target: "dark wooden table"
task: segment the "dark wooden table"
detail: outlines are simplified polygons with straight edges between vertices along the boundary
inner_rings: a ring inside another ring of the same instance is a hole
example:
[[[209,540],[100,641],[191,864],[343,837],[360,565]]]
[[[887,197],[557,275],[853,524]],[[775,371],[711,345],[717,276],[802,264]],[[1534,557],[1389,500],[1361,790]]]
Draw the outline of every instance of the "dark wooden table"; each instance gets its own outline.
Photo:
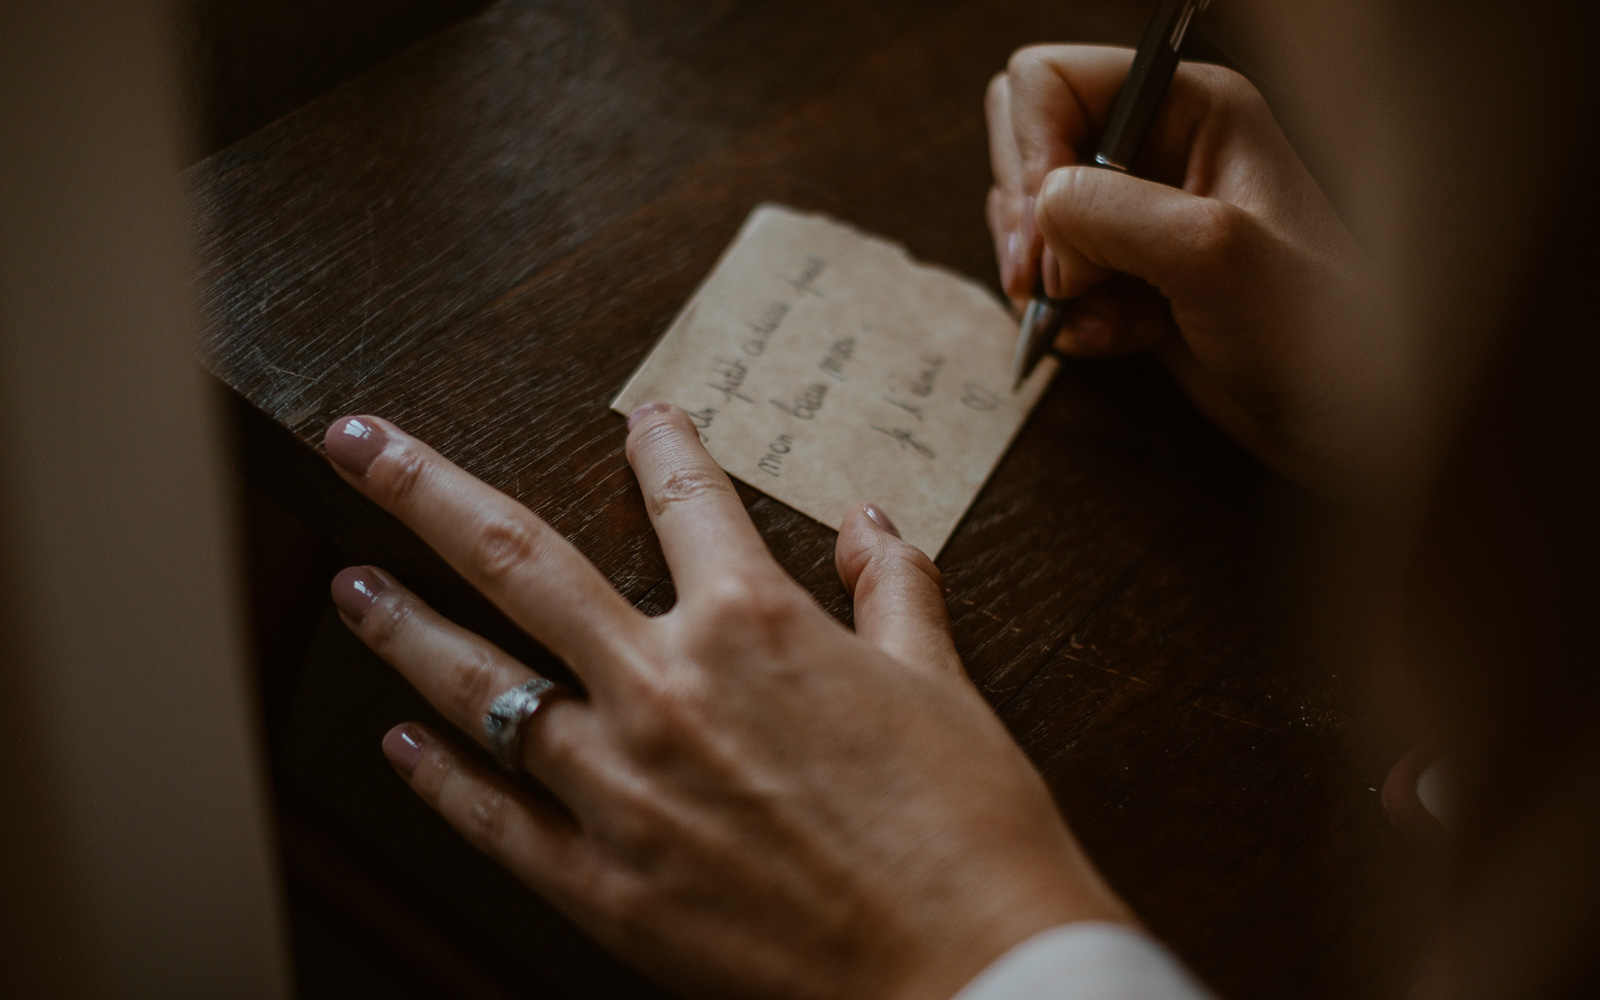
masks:
[[[324,426],[347,411],[385,414],[551,521],[647,611],[671,606],[672,588],[623,453],[624,423],[605,406],[759,200],[827,212],[907,244],[917,256],[996,282],[982,208],[988,181],[982,89],[1016,46],[1045,39],[1133,42],[1151,3],[972,0],[554,0],[495,5],[192,168],[209,370],[234,393],[243,422],[243,468],[257,483],[356,560],[384,564],[446,610],[538,663],[542,658],[399,526],[341,485],[317,455]],[[1297,597],[1264,513],[1284,491],[1202,422],[1155,366],[1139,361],[1068,365],[942,556],[959,646],[973,678],[1045,774],[1085,846],[1144,920],[1225,996],[1330,995],[1351,986],[1344,960],[1372,944],[1363,917],[1385,881],[1390,850],[1369,768],[1343,747],[1351,716],[1334,667],[1293,641]],[[328,821],[376,872],[364,906],[374,915],[420,907],[456,946],[457,989],[487,995],[647,996],[658,992],[599,951],[539,901],[460,848],[392,779],[375,751],[383,727],[423,710],[400,683],[332,635],[338,654],[308,665],[294,732],[282,748],[290,869],[315,877],[326,851],[305,817]],[[848,620],[848,603],[832,568],[833,533],[751,490],[747,505],[780,561],[833,612]]]

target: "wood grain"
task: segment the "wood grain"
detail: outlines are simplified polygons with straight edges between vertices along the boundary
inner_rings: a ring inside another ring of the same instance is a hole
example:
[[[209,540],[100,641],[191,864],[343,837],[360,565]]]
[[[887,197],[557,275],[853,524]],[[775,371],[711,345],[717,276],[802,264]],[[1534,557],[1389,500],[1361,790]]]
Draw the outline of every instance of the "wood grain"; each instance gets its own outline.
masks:
[[[347,411],[385,414],[551,521],[646,611],[671,607],[672,588],[622,452],[624,425],[605,406],[759,200],[828,212],[907,244],[915,255],[995,282],[981,202],[988,183],[982,87],[1016,46],[1045,38],[1133,42],[1149,4],[889,0],[884,3],[645,0],[498,4],[192,168],[209,368],[237,399],[247,471],[282,503],[339,542],[351,559],[385,564],[440,607],[539,664],[547,661],[401,527],[344,487],[316,454],[324,426]],[[1158,369],[1139,360],[1067,367],[942,556],[959,645],[975,680],[1041,767],[1087,846],[1152,927],[1226,996],[1331,995],[1333,962],[1385,877],[1387,842],[1372,785],[1339,741],[1349,712],[1333,670],[1287,641],[1297,608],[1262,585],[1259,550],[1272,541],[1258,510],[1263,473],[1200,421]],[[430,831],[413,804],[363,799],[376,773],[354,763],[309,780],[311,793],[472,928],[560,992],[643,996],[650,988],[576,945],[541,946],[556,918],[499,874],[473,867]],[[832,570],[832,532],[749,490],[748,507],[779,560],[833,612],[848,621],[848,602]],[[302,764],[371,751],[298,735]],[[385,687],[388,708],[414,707],[397,681],[372,673],[362,690]]]

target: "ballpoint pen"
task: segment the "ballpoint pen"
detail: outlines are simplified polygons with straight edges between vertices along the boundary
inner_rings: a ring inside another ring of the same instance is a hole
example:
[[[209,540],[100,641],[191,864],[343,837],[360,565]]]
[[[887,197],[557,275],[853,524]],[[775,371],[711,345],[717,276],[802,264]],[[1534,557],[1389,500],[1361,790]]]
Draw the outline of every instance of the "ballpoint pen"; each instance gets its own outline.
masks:
[[[1211,0],[1161,0],[1136,52],[1130,71],[1119,91],[1092,162],[1094,166],[1127,173],[1147,135],[1179,65],[1179,51],[1194,16],[1208,7]],[[1061,328],[1069,301],[1047,297],[1041,277],[1035,284],[1033,298],[1024,313],[1013,363],[1014,386],[1019,389],[1054,341]]]

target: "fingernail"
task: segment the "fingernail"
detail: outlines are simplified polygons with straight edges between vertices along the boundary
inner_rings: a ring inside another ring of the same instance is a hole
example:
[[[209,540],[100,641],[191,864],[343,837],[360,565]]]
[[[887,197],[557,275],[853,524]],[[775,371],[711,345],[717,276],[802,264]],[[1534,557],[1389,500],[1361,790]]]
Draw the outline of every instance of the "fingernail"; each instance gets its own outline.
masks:
[[[863,506],[863,511],[877,527],[897,538],[901,537],[900,532],[886,513],[875,504],[868,503]]]
[[[653,402],[640,406],[628,417],[628,430],[634,429],[638,422],[651,415],[665,411],[670,408],[672,404],[665,402]]]
[[[1059,298],[1061,284],[1058,264],[1053,252],[1047,245],[1044,249],[1041,258],[1041,276],[1046,295],[1052,298]]]
[[[352,475],[363,476],[388,443],[387,433],[370,417],[348,416],[334,422],[325,434],[324,444],[331,459],[339,466]]]
[[[1020,220],[1019,241],[1019,260],[1026,262],[1027,255],[1031,253],[1033,246],[1039,235],[1036,218],[1036,197],[1030,196],[1025,198]]]
[[[1018,272],[1021,241],[1020,233],[1013,231],[1007,235],[1005,251],[1001,259],[1000,264],[1002,287],[1009,293]]]
[[[331,586],[332,597],[339,610],[348,618],[357,623],[361,622],[386,587],[382,577],[370,567],[351,567],[340,572],[334,579]]]
[[[409,724],[402,724],[390,730],[383,739],[382,744],[383,752],[392,765],[408,779],[412,777],[419,762],[425,746],[425,739],[419,730]]]

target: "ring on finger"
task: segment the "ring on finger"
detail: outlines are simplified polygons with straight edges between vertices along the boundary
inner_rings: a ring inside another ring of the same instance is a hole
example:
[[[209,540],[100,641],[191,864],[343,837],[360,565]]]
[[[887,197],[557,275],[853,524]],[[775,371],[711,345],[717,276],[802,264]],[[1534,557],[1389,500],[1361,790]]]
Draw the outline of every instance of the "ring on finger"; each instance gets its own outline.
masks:
[[[484,731],[490,748],[503,767],[510,771],[517,770],[524,724],[546,703],[563,692],[558,684],[545,678],[536,676],[507,690],[495,698],[483,720]]]

